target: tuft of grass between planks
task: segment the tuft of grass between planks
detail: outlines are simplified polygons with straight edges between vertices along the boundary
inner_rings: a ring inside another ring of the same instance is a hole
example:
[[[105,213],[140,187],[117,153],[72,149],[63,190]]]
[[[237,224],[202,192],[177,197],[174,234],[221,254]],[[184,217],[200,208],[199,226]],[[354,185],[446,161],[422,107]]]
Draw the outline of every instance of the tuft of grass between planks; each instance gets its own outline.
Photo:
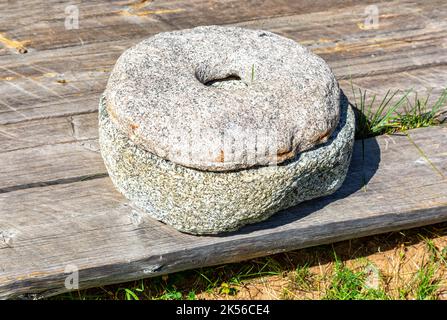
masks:
[[[404,132],[408,130],[413,129],[432,126],[438,124],[437,119],[438,114],[447,103],[447,88],[443,90],[435,102],[430,103],[430,93],[422,98],[415,92],[409,90],[402,92],[399,90],[392,91],[388,90],[384,97],[379,102],[376,94],[368,98],[367,91],[358,88],[357,92],[351,84],[353,100],[355,100],[351,102],[357,111],[356,139],[363,139],[379,135],[395,133],[396,132]]]
[[[432,239],[436,236],[443,237],[447,243],[447,222],[440,227],[436,226],[411,230],[409,238],[402,232],[386,234],[367,238],[379,239],[377,243],[386,243],[390,235],[404,237],[397,242],[424,243],[424,254],[419,263],[412,261],[415,271],[404,273],[400,268],[407,259],[405,250],[400,251],[396,256],[387,257],[399,266],[398,271],[382,270],[366,258],[367,254],[353,259],[358,262],[352,266],[347,265],[346,260],[353,260],[349,258],[342,260],[333,246],[319,246],[288,253],[256,259],[241,263],[204,268],[121,284],[71,292],[54,297],[51,299],[79,299],[83,300],[112,299],[138,300],[142,299],[179,300],[242,298],[246,299],[252,297],[243,294],[251,292],[252,288],[268,288],[269,296],[261,296],[265,299],[333,299],[337,300],[404,299],[430,299],[447,298],[447,244],[441,248],[435,245]],[[410,90],[403,92],[389,90],[379,102],[375,95],[369,97],[366,90],[356,89],[352,86],[353,105],[357,110],[356,139],[363,139],[383,134],[389,134],[437,124],[437,115],[447,103],[447,89],[443,90],[439,97],[431,104],[429,95],[422,98]],[[273,283],[279,283],[280,289],[268,287]],[[390,246],[394,249],[407,246],[402,244]],[[363,239],[356,239],[361,249]],[[351,241],[344,241],[343,244],[351,246]],[[296,254],[300,255],[300,259],[292,259]],[[423,230],[424,235],[419,234],[419,230]],[[400,275],[405,273],[405,279]]]

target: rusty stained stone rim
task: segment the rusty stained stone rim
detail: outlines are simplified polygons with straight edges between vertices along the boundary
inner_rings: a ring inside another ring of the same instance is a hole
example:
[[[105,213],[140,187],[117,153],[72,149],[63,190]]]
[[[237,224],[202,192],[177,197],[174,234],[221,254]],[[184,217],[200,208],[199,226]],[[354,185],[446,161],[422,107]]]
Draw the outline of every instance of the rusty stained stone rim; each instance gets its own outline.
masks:
[[[229,27],[205,26],[196,28],[158,34],[145,40],[124,52],[115,65],[106,88],[107,108],[112,120],[129,139],[150,153],[177,164],[198,170],[223,172],[279,163],[295,158],[299,154],[327,141],[339,122],[340,112],[340,91],[334,75],[325,61],[294,41],[267,31]],[[201,55],[187,45],[197,37],[205,42],[204,49],[216,41],[233,44],[235,39],[250,40],[250,45],[243,43],[233,47],[221,57],[217,56],[213,47]],[[236,82],[249,83],[253,74],[244,69],[245,65],[257,58],[256,83],[242,87],[230,87]],[[237,129],[234,136],[235,146],[224,147],[222,143],[224,132],[234,124]],[[177,130],[179,138],[191,132],[190,150],[168,139],[175,135]],[[275,138],[250,133],[252,129],[275,130]],[[282,56],[280,60],[269,61],[263,64],[264,55]],[[252,149],[257,150],[253,160],[246,155]],[[280,47],[273,54],[266,43],[273,47]],[[214,86],[214,80],[223,78],[219,86]],[[207,135],[207,128],[218,132]],[[256,141],[254,146],[251,139],[254,134]],[[171,64],[179,68],[173,68],[164,66]]]

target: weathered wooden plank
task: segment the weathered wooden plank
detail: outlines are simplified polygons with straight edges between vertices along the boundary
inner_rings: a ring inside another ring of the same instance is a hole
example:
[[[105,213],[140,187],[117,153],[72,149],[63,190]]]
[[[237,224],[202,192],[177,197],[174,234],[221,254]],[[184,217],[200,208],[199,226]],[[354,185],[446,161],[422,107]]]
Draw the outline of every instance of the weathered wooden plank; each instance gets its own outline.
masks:
[[[431,168],[435,173],[439,175],[445,179],[447,179],[447,164],[442,160],[447,154],[447,127],[441,127],[438,134],[439,138],[435,142],[431,138],[432,131],[428,128],[422,128],[418,130],[413,131],[410,137],[411,142],[415,144],[418,148],[420,154],[420,158],[418,159],[418,163],[423,163]]]
[[[97,113],[90,113],[81,115],[35,120],[4,125],[0,125],[0,193],[42,185],[58,183],[106,175],[106,171],[101,157],[99,153],[97,118]]]
[[[145,37],[158,32],[210,24],[227,24],[255,19],[325,10],[351,5],[356,1],[350,0],[339,0],[328,2],[321,0],[312,0],[290,1],[283,0],[253,1],[224,0],[216,1],[199,0],[155,1],[90,1],[73,4],[58,0],[48,1],[35,1],[27,1],[27,9],[24,11],[23,5],[17,2],[2,6],[2,19],[0,23],[0,30],[4,33],[4,37],[20,44],[20,46],[11,45],[0,51],[0,55],[15,52],[23,45],[29,52],[96,43],[118,39]],[[79,15],[79,28],[70,30],[65,28],[65,19],[70,13],[69,5],[76,5]]]
[[[259,256],[350,238],[423,225],[447,220],[447,181],[422,160],[415,142],[423,136],[424,145],[441,145],[435,161],[438,166],[443,168],[447,162],[447,155],[444,151],[446,127],[435,127],[428,129],[409,131],[410,140],[405,134],[379,137],[365,140],[365,154],[362,153],[361,141],[357,141],[349,174],[342,188],[334,195],[305,203],[276,215],[267,221],[246,227],[238,232],[212,237],[204,236],[199,237],[180,233],[168,226],[153,220],[134,208],[116,192],[108,178],[19,190],[0,194],[0,297],[4,298],[22,296],[30,294],[47,295],[64,292],[65,268],[71,265],[79,269],[80,288],[84,288],[152,276],[198,267],[238,261]]]
[[[291,16],[271,18],[275,14],[256,9],[252,15],[243,19],[255,19],[237,24],[255,28],[259,27],[277,32],[307,45],[328,61],[348,94],[350,90],[349,79],[360,82],[359,87],[368,85],[367,89],[381,93],[392,87],[416,87],[424,91],[434,88],[438,92],[447,85],[443,71],[447,66],[446,26],[447,16],[446,3],[441,1],[417,2],[396,1],[379,4],[379,29],[366,30],[362,24],[365,18],[365,5],[350,5],[339,10],[336,6],[325,8],[317,1],[314,7],[293,7]],[[42,49],[23,55],[5,55],[0,62],[0,124],[54,116],[90,112],[96,109],[99,96],[105,86],[108,75],[119,54],[128,47],[158,30],[147,27],[145,33],[133,33],[127,38],[100,37],[98,41],[86,42],[82,45],[67,47],[56,45],[49,50]],[[248,14],[251,4],[240,2],[227,13],[227,18],[239,10]],[[194,16],[188,15],[174,23],[170,15],[171,29],[188,27],[187,21]],[[285,4],[281,2],[277,14],[282,15],[288,12]],[[209,4],[197,1],[197,8],[203,6],[208,8]],[[159,2],[162,8],[174,3]],[[266,3],[269,8],[275,7],[276,2]],[[59,33],[48,31],[52,37],[58,37]],[[91,19],[99,19],[92,10]],[[113,23],[108,29],[114,30]],[[339,3],[346,6],[348,2]]]
[[[339,79],[347,79],[417,69],[423,67],[445,65],[447,53],[447,19],[447,3],[441,2],[408,3],[400,1],[378,4],[379,16],[379,23],[377,29],[365,29],[364,23],[365,17],[365,5],[357,5],[341,9],[336,9],[308,14],[257,20],[239,23],[238,25],[251,28],[264,28],[293,39],[307,46],[328,61]]]
[[[99,153],[99,147],[96,140],[88,140],[80,142],[70,142],[22,149],[1,153],[0,161],[1,165],[0,172],[0,193],[42,185],[60,183],[65,181],[69,181],[86,179],[92,176],[104,176],[106,172],[103,161]]]
[[[81,115],[35,120],[4,125],[0,125],[0,162],[1,166],[0,173],[0,192],[6,192],[19,189],[29,188],[34,186],[85,179],[91,177],[105,176],[107,173],[99,152],[97,124],[97,112]],[[411,177],[413,168],[405,168],[401,173]],[[400,181],[391,175],[388,182],[392,185]],[[392,136],[385,136],[384,140],[392,144],[394,140]],[[410,141],[405,144],[399,142],[406,148]],[[394,160],[399,160],[399,155],[396,155]]]
[[[424,99],[429,95],[429,102],[432,104],[438,99],[443,90],[447,88],[447,65],[440,66],[423,68],[424,69],[416,69],[388,74],[373,75],[362,77],[358,77],[352,80],[352,87],[349,79],[340,80],[340,86],[348,96],[350,100],[354,101],[352,91],[353,86],[358,99],[358,88],[368,92],[369,97],[376,95],[380,98],[384,97],[388,90],[394,91],[397,90],[404,92],[411,89],[418,94],[418,97]],[[409,94],[410,102],[414,98],[413,94]]]
[[[97,112],[84,114],[65,117],[47,118],[15,123],[4,125],[0,125],[0,154],[6,152],[17,151],[23,149],[37,147],[54,144],[79,142],[98,138],[98,123]]]
[[[104,90],[110,70],[114,62],[124,50],[132,44],[128,41],[124,42],[102,43],[95,47],[87,46],[81,47],[74,52],[69,49],[63,49],[28,55],[26,59],[19,59],[15,56],[6,57],[0,61],[0,124],[56,116],[97,111],[99,95]]]
[[[115,60],[123,50],[153,33],[205,24],[235,24],[274,31],[301,42],[324,57],[334,70],[345,92],[350,95],[350,77],[355,85],[382,95],[390,88],[425,90],[432,88],[436,94],[446,86],[446,2],[398,1],[379,3],[380,25],[378,29],[364,30],[365,4],[354,5],[352,1],[338,1],[329,6],[321,1],[280,1],[246,2],[230,0],[219,2],[193,0],[148,2],[138,5],[122,2],[105,3],[101,1],[81,3],[80,30],[64,30],[65,1],[55,1],[48,5],[37,1],[28,2],[30,10],[23,10],[20,3],[1,3],[0,42],[7,47],[0,52],[0,183],[0,297],[33,292],[53,293],[63,291],[64,267],[72,263],[81,270],[81,286],[86,287],[127,280],[200,266],[229,262],[286,250],[358,236],[432,223],[446,219],[446,162],[445,128],[416,129],[407,136],[386,136],[367,141],[365,159],[357,147],[347,182],[336,195],[291,209],[262,224],[248,227],[240,232],[220,237],[195,237],[181,234],[147,217],[131,207],[114,189],[108,178],[94,179],[106,175],[97,147],[96,109],[99,98]],[[13,54],[22,49],[28,50],[27,54]]]

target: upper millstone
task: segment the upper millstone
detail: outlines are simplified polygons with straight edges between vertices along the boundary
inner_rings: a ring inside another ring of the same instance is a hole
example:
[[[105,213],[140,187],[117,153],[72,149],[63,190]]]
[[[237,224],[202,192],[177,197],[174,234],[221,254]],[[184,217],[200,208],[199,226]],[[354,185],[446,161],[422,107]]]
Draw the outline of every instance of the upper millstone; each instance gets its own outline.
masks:
[[[207,26],[192,29],[158,34],[125,51],[118,60],[109,79],[105,95],[106,106],[112,122],[136,144],[156,156],[184,166],[207,171],[227,171],[277,163],[293,158],[300,153],[326,141],[338,124],[340,112],[340,93],[336,79],[325,61],[294,41],[269,32],[232,27]]]

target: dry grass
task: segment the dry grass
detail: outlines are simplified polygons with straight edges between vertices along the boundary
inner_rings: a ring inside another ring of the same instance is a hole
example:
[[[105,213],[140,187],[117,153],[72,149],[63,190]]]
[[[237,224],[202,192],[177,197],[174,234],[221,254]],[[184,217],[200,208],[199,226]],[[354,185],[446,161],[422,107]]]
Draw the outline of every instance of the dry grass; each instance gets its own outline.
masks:
[[[96,288],[62,295],[55,298],[88,299],[447,299],[447,223],[427,227],[351,240],[328,245],[315,247],[234,264],[198,269],[119,285]],[[422,98],[415,95],[413,101],[409,100],[408,91],[400,95],[396,92],[389,91],[385,97],[375,105],[376,97],[368,98],[366,91],[358,90],[358,99],[354,98],[354,105],[360,112],[357,127],[357,138],[363,139],[367,137],[390,132],[434,125],[438,111],[444,108],[447,101],[447,90],[446,88],[433,104],[429,103],[429,96]],[[397,112],[403,105],[404,113]]]
[[[345,241],[276,255],[235,264],[198,269],[119,285],[91,289],[59,296],[55,298],[90,299],[447,299],[447,222],[432,226]]]

